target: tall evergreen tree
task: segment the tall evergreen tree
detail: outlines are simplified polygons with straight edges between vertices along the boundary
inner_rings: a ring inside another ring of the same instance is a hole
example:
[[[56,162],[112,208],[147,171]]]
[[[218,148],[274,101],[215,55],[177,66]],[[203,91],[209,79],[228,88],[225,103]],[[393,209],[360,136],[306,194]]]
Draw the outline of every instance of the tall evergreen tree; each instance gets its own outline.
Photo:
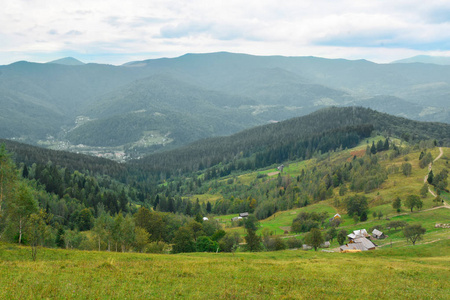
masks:
[[[371,154],[376,154],[377,153],[377,149],[373,140],[372,145],[370,149]]]

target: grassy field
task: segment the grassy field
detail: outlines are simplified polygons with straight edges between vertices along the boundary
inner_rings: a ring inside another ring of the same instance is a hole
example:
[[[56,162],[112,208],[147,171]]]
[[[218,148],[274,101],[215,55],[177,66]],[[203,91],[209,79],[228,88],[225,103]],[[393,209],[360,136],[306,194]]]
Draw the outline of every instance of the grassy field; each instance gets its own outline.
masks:
[[[397,216],[397,212],[392,208],[392,202],[396,197],[400,197],[404,202],[407,195],[413,194],[418,195],[424,183],[424,178],[428,172],[428,168],[420,168],[418,159],[420,154],[420,150],[416,150],[403,156],[400,156],[392,160],[386,158],[379,161],[386,169],[392,165],[396,165],[400,167],[402,163],[409,162],[412,166],[412,172],[410,176],[405,176],[400,171],[396,173],[388,175],[388,179],[377,189],[369,193],[361,193],[369,199],[369,221],[371,221],[373,212],[382,212],[384,217],[393,217]],[[347,225],[354,221],[346,215],[344,207],[335,207],[332,199],[303,208],[277,213],[266,220],[262,220],[261,224],[268,227],[277,234],[283,234],[283,227],[290,226],[296,215],[301,211],[327,211],[331,215],[340,212]],[[369,144],[380,139],[380,137],[376,137],[354,148],[342,151],[331,156],[330,159],[336,161],[344,161],[352,157],[352,155],[361,151],[365,152],[365,147]],[[283,176],[290,176],[294,177],[301,173],[302,169],[314,164],[317,159],[313,159],[305,161],[292,163],[284,169]],[[439,172],[444,166],[448,165],[448,156],[450,153],[450,148],[443,148],[444,156],[433,164],[433,169],[435,173]],[[247,184],[256,178],[258,174],[274,172],[274,169],[249,173],[238,177],[241,184]],[[433,208],[435,204],[433,201],[434,198],[429,192],[426,197],[421,199],[423,202],[422,210]],[[338,196],[338,189],[334,189],[335,196],[341,203],[347,197],[356,193],[349,192],[344,196]],[[229,225],[231,218],[238,215],[236,214],[224,216],[219,216],[215,219],[225,220],[224,224]],[[435,158],[439,153],[439,148],[429,150]],[[449,194],[444,192],[442,196],[445,201],[450,202],[450,198]],[[409,209],[403,206],[400,213],[408,213]],[[218,195],[213,196],[210,194],[205,198],[217,199]]]
[[[282,235],[284,232],[284,230],[289,230],[289,228],[292,224],[293,219],[302,211],[307,212],[321,212],[325,211],[329,213],[330,217],[331,217],[336,213],[335,209],[326,203],[322,202],[301,208],[286,211],[278,212],[266,219],[261,222],[261,228],[268,228],[273,231],[275,235]]]
[[[326,211],[331,218],[336,212],[341,213],[343,222],[339,228],[349,232],[357,229],[387,226],[388,221],[401,220],[411,224],[420,223],[427,230],[423,240],[413,246],[404,239],[401,229],[383,231],[390,236],[386,239],[375,241],[379,246],[376,251],[348,254],[293,250],[255,253],[237,252],[233,254],[219,253],[202,253],[163,255],[46,249],[39,249],[37,262],[31,261],[31,248],[8,244],[0,244],[0,299],[176,299],[180,298],[189,299],[353,299],[449,299],[450,291],[450,229],[435,228],[435,223],[450,223],[450,208],[434,208],[433,198],[430,194],[422,199],[424,203],[422,210],[411,212],[403,206],[399,214],[391,207],[392,200],[398,196],[403,200],[410,194],[418,194],[428,169],[418,167],[419,150],[391,160],[385,158],[380,161],[386,168],[406,162],[412,163],[412,174],[407,177],[400,172],[390,175],[380,188],[364,195],[369,198],[369,220],[357,224],[345,214],[345,209],[337,204],[334,198],[300,208],[279,212],[260,222],[259,234],[266,227],[275,234],[287,237],[284,230],[289,230],[293,220],[301,211],[316,212]],[[308,161],[292,163],[285,167],[283,176],[297,176],[303,169],[315,164],[316,158]],[[343,161],[365,152],[366,142],[356,148],[343,151],[324,159]],[[235,181],[241,184],[251,184],[259,174],[265,174],[275,171],[271,169],[238,176]],[[228,228],[235,214],[214,217],[225,226],[227,231],[236,231],[245,236],[243,227]],[[449,148],[444,148],[444,156],[433,164],[433,169],[436,173],[448,165]],[[219,193],[198,195],[200,202],[213,202],[222,197]],[[344,196],[338,196],[336,189],[335,196],[340,202],[353,193],[349,192]],[[384,212],[381,219],[371,217],[374,212]],[[438,156],[439,150],[435,148],[431,150],[434,157]],[[445,192],[442,197],[450,203],[449,195]],[[334,239],[330,247],[335,249],[338,245]]]
[[[258,253],[214,254],[200,253],[176,255],[158,255],[127,253],[89,252],[64,250],[38,249],[38,261],[32,262],[29,248],[6,244],[0,245],[0,299],[45,299],[49,298],[66,299],[172,299],[176,298],[197,299],[322,299],[330,298],[365,299],[447,299],[450,292],[450,239],[434,243],[403,247],[396,247],[362,253],[346,254],[296,250]]]

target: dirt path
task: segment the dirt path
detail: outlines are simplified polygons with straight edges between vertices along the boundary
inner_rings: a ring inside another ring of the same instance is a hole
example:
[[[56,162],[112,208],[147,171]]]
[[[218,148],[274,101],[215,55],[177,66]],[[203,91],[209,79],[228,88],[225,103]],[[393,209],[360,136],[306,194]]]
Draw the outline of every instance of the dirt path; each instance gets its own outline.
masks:
[[[277,172],[273,172],[266,174],[270,177],[276,175],[280,173],[279,171],[275,171]]]
[[[428,173],[432,170],[432,164],[441,158],[443,154],[443,150],[442,147],[439,147],[439,151],[440,151],[439,155],[429,164],[428,169]],[[436,193],[434,193],[431,189],[429,185],[428,189],[429,193],[433,195],[433,197],[437,197]],[[428,174],[424,177],[424,183],[426,183],[428,178]],[[447,206],[447,203],[444,202],[444,206]]]
[[[422,210],[415,211],[411,212],[406,212],[395,215],[395,216],[399,216],[412,214],[416,213],[429,211],[443,208],[450,209],[450,206],[446,204],[443,205],[434,207]],[[367,222],[369,222],[368,220]]]
[[[443,153],[443,151],[442,147],[439,147],[440,153],[434,160],[433,162],[435,162],[442,157]]]

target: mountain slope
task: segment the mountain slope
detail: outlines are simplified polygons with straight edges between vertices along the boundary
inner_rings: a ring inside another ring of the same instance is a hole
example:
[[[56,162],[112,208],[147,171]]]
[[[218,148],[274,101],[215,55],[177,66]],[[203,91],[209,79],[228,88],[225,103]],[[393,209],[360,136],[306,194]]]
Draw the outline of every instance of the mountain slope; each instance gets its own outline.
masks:
[[[387,135],[401,137],[413,143],[422,140],[436,139],[438,144],[450,145],[450,125],[441,123],[418,122],[359,107],[350,107],[338,108],[334,107],[321,110],[303,117],[295,118],[279,123],[255,127],[230,136],[204,139],[180,148],[160,153],[155,153],[144,158],[131,161],[125,164],[118,164],[107,160],[59,151],[48,150],[8,141],[6,141],[9,150],[17,154],[18,162],[24,162],[30,164],[37,162],[45,164],[50,161],[57,165],[68,167],[75,170],[86,169],[105,174],[124,180],[128,176],[135,176],[141,180],[146,180],[151,177],[163,178],[213,167],[217,170],[227,168],[227,173],[233,169],[244,170],[260,168],[277,163],[281,163],[287,160],[309,158],[316,152],[325,152],[341,148],[352,147],[371,134],[373,130]]]
[[[69,65],[73,66],[80,65],[84,65],[84,63],[72,57],[67,57],[63,58],[55,60],[48,62],[50,64],[54,64]]]
[[[442,65],[450,65],[450,57],[431,56],[423,55],[419,55],[417,56],[416,56],[404,59],[398,60],[391,62],[392,64],[397,63],[424,63]]]
[[[373,130],[413,141],[435,139],[446,145],[450,144],[450,124],[418,122],[382,113],[369,109],[358,107],[350,107],[338,108],[334,107],[320,110],[303,117],[295,118],[275,124],[260,126],[240,132],[231,136],[219,138],[212,138],[196,142],[184,147],[167,152],[150,155],[140,160],[129,162],[137,167],[152,173],[188,172],[220,164],[225,165],[229,163],[236,165],[241,158],[244,169],[251,169],[255,167],[262,167],[290,159],[307,158],[319,151],[325,152],[339,148],[352,147],[362,139],[370,135]]]
[[[59,111],[46,103],[42,103],[39,98],[27,95],[22,93],[0,88],[0,108],[0,119],[1,137],[8,138],[32,136],[43,139],[48,135],[55,135],[59,132],[59,128],[55,128],[54,124],[57,123],[61,124],[64,123],[64,115]]]
[[[120,66],[93,64],[71,65],[59,64],[72,59],[43,64],[19,62],[6,66],[0,66],[0,100],[8,110],[4,110],[0,124],[0,137],[17,138],[21,137],[35,143],[49,135],[64,139],[66,132],[78,126],[67,135],[73,142],[102,146],[133,142],[142,137],[142,131],[155,130],[163,135],[174,131],[174,125],[184,126],[182,136],[189,142],[196,138],[230,134],[252,126],[301,116],[324,107],[353,105],[373,107],[392,114],[420,120],[449,122],[448,101],[450,94],[450,67],[431,64],[377,64],[363,60],[355,61],[309,57],[256,56],[221,52],[206,54],[189,54],[170,59],[157,59],[130,63]],[[160,127],[152,125],[156,112],[167,116],[167,122]],[[83,125],[74,123],[81,114],[95,121]],[[146,116],[134,127],[132,113],[137,111]],[[101,126],[112,124],[119,136],[114,136],[114,130],[106,129],[108,136],[104,136]],[[381,100],[384,96],[392,102]],[[125,129],[136,130],[122,133]],[[104,145],[99,141],[110,141]],[[177,124],[176,119],[184,120]]]
[[[96,104],[86,111],[86,115],[95,120],[82,125],[69,132],[67,136],[70,141],[93,146],[118,146],[138,141],[147,131],[156,131],[175,141],[172,146],[181,145],[211,136],[227,135],[264,122],[260,119],[252,116],[250,107],[240,108],[244,105],[249,106],[255,102],[246,97],[232,96],[218,92],[205,90],[185,83],[164,75],[156,75],[148,78],[139,80],[100,99]]]
[[[397,96],[402,95],[414,96],[410,89],[419,85],[428,85],[440,82],[450,84],[450,67],[427,64],[378,64],[363,60],[352,61],[341,59],[328,59],[313,57],[251,56],[250,55],[221,52],[206,54],[188,54],[174,59],[154,60],[148,60],[134,63],[144,69],[164,70],[175,68],[181,73],[190,74],[192,79],[201,85],[207,85],[215,89],[219,89],[225,92],[230,92],[231,85],[222,84],[233,80],[233,74],[251,74],[262,67],[268,69],[279,68],[307,79],[310,83],[314,83],[337,89],[348,91],[356,95],[373,96],[380,94]],[[447,103],[439,100],[432,105],[446,107]],[[425,103],[427,99],[414,99],[415,102]],[[440,94],[448,92],[450,87],[446,87]],[[432,92],[431,86],[428,90]],[[210,75],[214,72],[214,76]]]
[[[450,108],[444,108],[428,106],[424,106],[416,103],[407,101],[395,96],[384,96],[380,95],[364,100],[359,100],[352,103],[356,106],[360,106],[370,108],[382,112],[401,117],[403,117],[421,121],[427,121],[432,120],[436,122],[442,122],[449,123],[450,119]]]

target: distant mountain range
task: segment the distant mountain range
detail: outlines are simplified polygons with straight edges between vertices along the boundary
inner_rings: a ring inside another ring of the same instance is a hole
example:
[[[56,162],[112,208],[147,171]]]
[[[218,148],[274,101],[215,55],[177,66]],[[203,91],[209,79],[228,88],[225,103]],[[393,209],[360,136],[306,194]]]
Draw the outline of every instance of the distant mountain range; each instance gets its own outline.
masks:
[[[429,56],[425,55],[419,55],[413,57],[394,61],[391,63],[424,63],[442,65],[450,65],[450,57]]]
[[[67,57],[65,58],[64,58],[48,62],[49,64],[53,64],[70,65],[74,66],[75,65],[84,65],[84,63],[72,57]]]
[[[66,58],[44,64],[20,62],[0,67],[0,137],[44,145],[54,148],[82,144],[76,151],[89,147],[90,153],[122,151],[133,157],[146,153],[174,148],[207,137],[227,135],[255,126],[302,116],[321,108],[332,106],[364,106],[394,115],[422,121],[434,121],[450,123],[449,99],[450,95],[450,66],[430,64],[378,64],[363,60],[355,61],[309,57],[256,56],[222,52],[206,54],[188,54],[172,59],[155,59],[128,63],[121,66],[97,64],[85,64],[73,58]]]

